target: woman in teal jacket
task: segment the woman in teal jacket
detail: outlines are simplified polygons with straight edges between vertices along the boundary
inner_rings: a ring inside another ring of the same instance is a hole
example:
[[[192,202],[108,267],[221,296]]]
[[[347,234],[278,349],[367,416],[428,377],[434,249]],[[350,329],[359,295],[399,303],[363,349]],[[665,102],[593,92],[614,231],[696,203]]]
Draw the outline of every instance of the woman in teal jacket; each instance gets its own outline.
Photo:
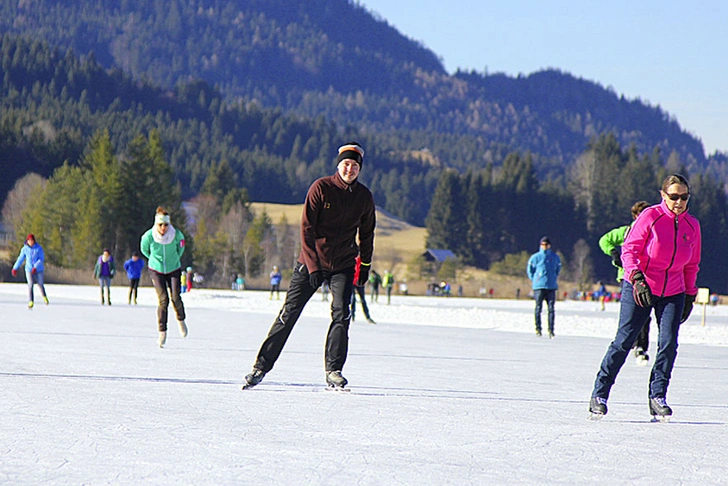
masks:
[[[142,234],[140,246],[142,254],[147,258],[150,276],[158,296],[158,308],[157,312],[159,333],[158,344],[160,348],[165,346],[167,334],[168,308],[170,297],[176,313],[180,333],[183,338],[187,336],[186,317],[184,306],[181,297],[181,286],[180,282],[181,272],[181,257],[184,252],[185,246],[184,234],[171,225],[169,212],[161,207],[157,207],[154,226]]]

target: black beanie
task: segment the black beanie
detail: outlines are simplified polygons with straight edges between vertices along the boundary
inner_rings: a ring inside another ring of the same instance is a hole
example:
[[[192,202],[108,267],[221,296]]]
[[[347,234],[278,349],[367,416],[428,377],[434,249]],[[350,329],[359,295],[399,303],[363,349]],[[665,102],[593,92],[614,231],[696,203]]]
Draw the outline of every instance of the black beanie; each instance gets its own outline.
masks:
[[[342,160],[349,159],[355,160],[359,165],[361,169],[363,162],[364,150],[358,142],[352,141],[353,142],[348,142],[340,147],[339,147],[338,151],[338,155],[336,161],[337,166]]]

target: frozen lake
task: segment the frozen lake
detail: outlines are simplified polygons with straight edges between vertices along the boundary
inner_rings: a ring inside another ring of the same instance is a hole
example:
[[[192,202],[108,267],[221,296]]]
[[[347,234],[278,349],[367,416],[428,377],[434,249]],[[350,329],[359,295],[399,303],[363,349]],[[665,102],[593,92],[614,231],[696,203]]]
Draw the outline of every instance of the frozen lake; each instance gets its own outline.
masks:
[[[142,288],[138,306],[126,306],[126,288],[112,287],[113,306],[100,306],[98,287],[47,286],[51,304],[27,310],[25,285],[0,283],[0,411],[0,484],[393,484],[584,483],[603,480],[613,484],[726,484],[728,475],[728,306],[708,307],[706,326],[701,326],[701,306],[684,325],[668,400],[675,412],[670,424],[651,423],[647,403],[649,369],[627,361],[611,394],[608,414],[600,423],[587,420],[588,402],[597,368],[616,329],[618,304],[612,302],[603,313],[594,302],[557,302],[556,339],[537,338],[533,331],[533,301],[518,301],[394,296],[391,305],[369,304],[376,326],[359,319],[351,325],[349,359],[344,370],[352,393],[327,392],[324,387],[323,348],[330,310],[317,294],[306,309],[275,368],[257,388],[241,392],[240,386],[282,302],[269,300],[267,292],[196,290],[183,296],[188,312],[189,337],[180,339],[173,319],[165,349],[156,347],[155,296],[152,288]],[[655,353],[654,328],[650,355]]]

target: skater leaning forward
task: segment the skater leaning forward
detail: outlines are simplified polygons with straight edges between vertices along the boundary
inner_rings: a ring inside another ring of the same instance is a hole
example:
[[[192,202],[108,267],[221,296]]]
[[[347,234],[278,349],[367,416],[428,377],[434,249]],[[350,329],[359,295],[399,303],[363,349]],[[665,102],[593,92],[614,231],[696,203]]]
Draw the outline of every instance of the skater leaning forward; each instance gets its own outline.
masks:
[[[349,142],[338,149],[337,170],[333,175],[316,180],[309,189],[304,204],[301,226],[301,253],[295,266],[284,304],[261,347],[252,371],[245,378],[244,389],[257,385],[273,367],[304,307],[317,290],[326,281],[329,285],[332,296],[331,312],[332,318],[328,332],[325,349],[325,378],[329,386],[342,388],[348,383],[341,373],[347,357],[350,316],[349,306],[354,284],[353,280],[356,256],[361,255],[362,265],[358,283],[363,286],[367,281],[372,258],[375,222],[375,209],[372,193],[357,180],[363,161],[364,150],[357,142]]]
[[[621,260],[624,270],[618,330],[604,357],[595,381],[589,408],[594,417],[598,418],[607,413],[607,401],[612,386],[636,338],[653,309],[658,323],[658,349],[650,377],[648,400],[651,415],[665,418],[673,414],[666,402],[667,391],[677,353],[679,327],[690,315],[697,292],[696,280],[701,256],[701,233],[698,220],[686,212],[690,195],[688,181],[678,173],[665,178],[660,192],[662,199],[661,203],[643,210],[629,231],[622,247]]]
[[[183,233],[172,226],[169,212],[160,206],[156,212],[154,226],[145,232],[141,238],[140,247],[142,253],[148,260],[149,273],[158,297],[158,329],[159,333],[158,344],[161,349],[165,345],[167,336],[168,307],[170,298],[177,316],[179,331],[182,337],[187,337],[186,317],[185,310],[181,297],[181,258],[185,248],[185,242]]]

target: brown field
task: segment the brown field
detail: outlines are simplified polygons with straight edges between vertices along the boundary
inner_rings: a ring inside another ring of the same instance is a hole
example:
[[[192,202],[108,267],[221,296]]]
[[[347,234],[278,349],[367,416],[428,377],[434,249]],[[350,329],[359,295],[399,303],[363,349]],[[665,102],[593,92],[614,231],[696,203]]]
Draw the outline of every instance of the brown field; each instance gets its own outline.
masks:
[[[413,274],[409,267],[412,262],[425,251],[426,229],[408,224],[383,210],[377,208],[377,222],[373,268],[381,273],[390,268],[398,281],[407,279],[410,294],[424,295],[430,280],[422,280]],[[526,277],[521,278],[497,275],[471,267],[466,267],[458,273],[457,282],[451,282],[453,294],[456,294],[458,286],[462,284],[464,296],[478,296],[481,288],[494,289],[494,298],[516,298],[516,289],[521,288],[521,297],[525,299],[531,286]],[[289,224],[300,224],[302,205],[289,205],[265,203],[251,203],[256,213],[265,210],[274,223],[278,223],[284,213]]]

